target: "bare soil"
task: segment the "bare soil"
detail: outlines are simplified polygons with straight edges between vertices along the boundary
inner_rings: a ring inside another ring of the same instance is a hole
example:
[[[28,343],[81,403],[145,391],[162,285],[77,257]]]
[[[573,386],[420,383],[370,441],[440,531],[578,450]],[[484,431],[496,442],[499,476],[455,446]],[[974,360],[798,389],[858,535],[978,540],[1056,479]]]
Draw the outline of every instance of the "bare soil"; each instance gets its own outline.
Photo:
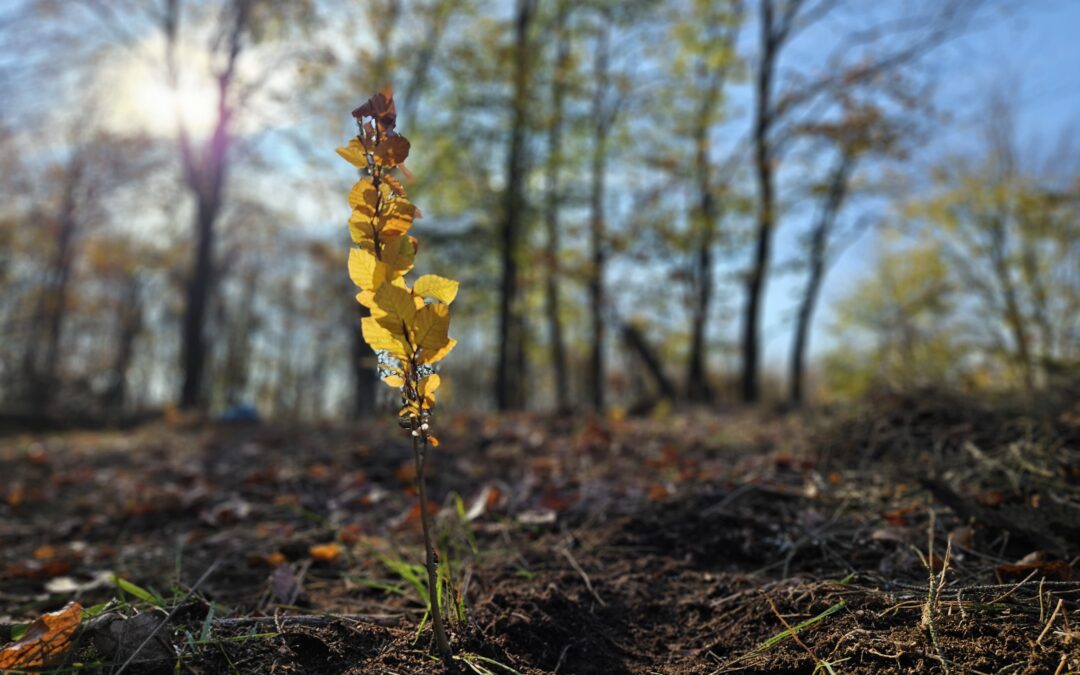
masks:
[[[462,672],[577,673],[1060,673],[1080,671],[1080,579],[1073,575],[1080,547],[1080,406],[1034,412],[960,399],[886,398],[862,409],[798,415],[731,412],[630,420],[534,417],[462,417],[445,420],[430,471],[443,547],[441,561],[468,616],[450,624]],[[126,431],[12,435],[0,440],[0,645],[16,625],[77,599],[84,607],[111,602],[100,617],[85,620],[76,645],[53,668],[110,673],[131,656],[127,672],[439,673],[443,666],[432,657],[421,598],[394,564],[422,560],[410,448],[396,427],[199,426],[186,429],[157,424]],[[141,599],[117,586],[110,573],[160,596],[160,602]]]

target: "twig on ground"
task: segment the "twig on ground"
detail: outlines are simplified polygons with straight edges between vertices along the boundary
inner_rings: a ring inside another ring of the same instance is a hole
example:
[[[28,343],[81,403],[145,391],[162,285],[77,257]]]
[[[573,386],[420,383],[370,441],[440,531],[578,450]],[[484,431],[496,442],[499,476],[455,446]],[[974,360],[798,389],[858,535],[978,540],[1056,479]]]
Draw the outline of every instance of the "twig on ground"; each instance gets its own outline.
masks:
[[[1051,628],[1056,618],[1064,605],[1064,599],[1059,598],[1056,606],[1045,626],[1036,640],[1037,645],[1041,646],[1042,641]]]
[[[799,638],[797,633],[790,624],[779,611],[771,597],[765,594],[765,598],[774,614],[777,618],[784,626],[794,641],[812,658],[816,667],[822,662],[820,658]]]
[[[265,624],[295,625],[317,627],[344,621],[363,622],[384,626],[396,626],[405,615],[392,615],[350,614],[348,615],[298,615],[251,617],[240,617],[215,619],[212,624],[216,627],[241,628]]]
[[[601,606],[606,606],[606,604],[597,592],[593,586],[590,578],[572,555],[568,548],[564,547],[560,549],[561,554],[566,558],[572,567],[582,578],[589,592]]]
[[[1061,658],[1057,667],[1055,670],[1053,675],[1061,675],[1067,665],[1068,658],[1068,654],[1062,654]]]

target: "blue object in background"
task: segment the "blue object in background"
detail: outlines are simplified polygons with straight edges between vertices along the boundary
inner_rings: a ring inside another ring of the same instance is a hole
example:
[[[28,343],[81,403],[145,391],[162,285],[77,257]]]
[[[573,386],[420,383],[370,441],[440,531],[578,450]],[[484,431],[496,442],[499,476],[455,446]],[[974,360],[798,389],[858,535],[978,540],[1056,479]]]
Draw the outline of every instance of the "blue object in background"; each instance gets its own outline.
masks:
[[[261,418],[255,407],[249,404],[235,404],[228,408],[218,419],[219,422],[230,423],[240,423],[257,424],[261,422]]]

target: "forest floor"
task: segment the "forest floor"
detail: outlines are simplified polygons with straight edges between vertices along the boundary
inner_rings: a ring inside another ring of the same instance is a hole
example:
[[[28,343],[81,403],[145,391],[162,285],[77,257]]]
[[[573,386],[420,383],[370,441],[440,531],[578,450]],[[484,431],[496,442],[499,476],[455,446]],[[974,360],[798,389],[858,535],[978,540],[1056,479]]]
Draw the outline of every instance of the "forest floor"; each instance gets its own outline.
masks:
[[[534,416],[445,418],[430,469],[445,575],[465,617],[450,608],[452,639],[462,673],[1063,673],[1080,671],[1080,419],[1080,405],[1036,416],[954,398],[885,398],[857,409],[797,416],[736,411],[617,421]],[[70,604],[0,652],[0,671],[43,661],[57,672],[123,672],[240,673],[436,673],[422,596],[420,526],[409,440],[397,427],[169,426],[162,423],[127,431],[10,435],[0,438],[0,646],[21,635],[27,621]]]

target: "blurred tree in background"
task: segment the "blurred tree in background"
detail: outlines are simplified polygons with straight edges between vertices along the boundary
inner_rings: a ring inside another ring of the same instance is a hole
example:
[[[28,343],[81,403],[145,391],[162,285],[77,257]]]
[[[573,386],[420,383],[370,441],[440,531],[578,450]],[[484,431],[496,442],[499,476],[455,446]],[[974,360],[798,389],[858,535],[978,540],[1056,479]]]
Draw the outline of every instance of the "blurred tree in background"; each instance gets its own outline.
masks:
[[[887,247],[878,282],[853,292],[845,301],[841,322],[871,333],[876,345],[867,355],[884,380],[902,387],[928,383],[975,388],[1016,388],[1029,392],[1077,381],[1080,352],[1080,327],[1077,320],[1080,271],[1077,243],[1080,233],[1080,174],[1065,142],[1047,159],[1022,150],[1018,144],[1015,115],[1006,99],[997,95],[986,106],[993,113],[984,127],[985,147],[980,157],[950,157],[933,170],[926,194],[905,200]],[[871,374],[850,367],[844,375],[866,383]]]

